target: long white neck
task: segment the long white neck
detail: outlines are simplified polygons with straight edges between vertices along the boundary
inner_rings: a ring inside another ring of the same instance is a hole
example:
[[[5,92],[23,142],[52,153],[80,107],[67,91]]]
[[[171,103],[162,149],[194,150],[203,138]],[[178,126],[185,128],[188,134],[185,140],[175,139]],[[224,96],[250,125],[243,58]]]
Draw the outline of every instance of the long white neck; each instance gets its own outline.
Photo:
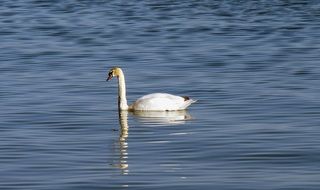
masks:
[[[125,78],[123,73],[122,70],[119,74],[118,81],[118,96],[119,94],[118,101],[118,106],[120,110],[128,110],[128,108],[126,96],[126,91]]]

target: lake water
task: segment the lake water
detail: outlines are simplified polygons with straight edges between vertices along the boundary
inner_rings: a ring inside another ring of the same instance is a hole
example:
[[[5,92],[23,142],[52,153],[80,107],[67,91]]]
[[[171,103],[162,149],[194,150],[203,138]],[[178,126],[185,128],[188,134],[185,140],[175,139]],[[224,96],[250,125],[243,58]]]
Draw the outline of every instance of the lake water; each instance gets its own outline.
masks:
[[[263,0],[259,1],[98,1],[58,1],[23,0],[15,1],[4,0],[0,7],[0,189],[9,190],[104,189],[172,189],[176,190],[207,189],[232,190],[319,189],[320,185],[320,1]],[[143,95],[155,92],[164,92],[191,97],[198,100],[187,112],[161,114],[117,113],[117,83],[115,79],[106,83],[107,71],[113,66],[121,66],[125,73],[127,85],[127,96],[129,103]]]

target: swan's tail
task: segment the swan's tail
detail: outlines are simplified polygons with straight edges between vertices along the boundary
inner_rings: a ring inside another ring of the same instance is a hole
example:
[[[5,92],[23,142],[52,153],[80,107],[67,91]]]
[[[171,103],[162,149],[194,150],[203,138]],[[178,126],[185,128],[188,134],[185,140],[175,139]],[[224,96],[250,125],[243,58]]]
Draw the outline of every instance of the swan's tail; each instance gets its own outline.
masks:
[[[185,99],[184,103],[181,107],[181,109],[185,109],[193,103],[197,102],[197,100],[190,99],[189,97],[182,97]]]

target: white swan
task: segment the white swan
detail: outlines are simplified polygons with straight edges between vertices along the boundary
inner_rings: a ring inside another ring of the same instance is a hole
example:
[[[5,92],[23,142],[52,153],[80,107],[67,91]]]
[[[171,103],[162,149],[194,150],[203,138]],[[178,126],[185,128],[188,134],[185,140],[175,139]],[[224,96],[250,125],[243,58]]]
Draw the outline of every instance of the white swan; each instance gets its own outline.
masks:
[[[177,96],[165,93],[155,93],[147,95],[144,96],[135,101],[132,105],[128,106],[126,96],[126,91],[125,80],[123,72],[119,67],[114,67],[109,71],[107,81],[111,79],[116,76],[118,79],[118,106],[120,110],[124,110],[133,111],[137,110],[142,111],[168,111],[181,110],[185,110],[188,106],[196,101],[189,98],[190,97],[185,97]]]

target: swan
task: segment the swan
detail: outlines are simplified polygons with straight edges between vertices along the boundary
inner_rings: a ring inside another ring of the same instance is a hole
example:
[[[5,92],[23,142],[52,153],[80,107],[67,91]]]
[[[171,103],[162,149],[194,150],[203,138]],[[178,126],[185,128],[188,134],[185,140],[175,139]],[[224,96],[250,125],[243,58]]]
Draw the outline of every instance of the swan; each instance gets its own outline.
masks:
[[[156,93],[150,94],[143,96],[134,102],[132,105],[128,106],[126,96],[126,89],[125,78],[122,69],[118,67],[114,67],[109,70],[107,81],[111,80],[114,76],[118,78],[118,106],[119,110],[124,111],[124,110],[131,111],[169,111],[184,110],[190,105],[196,101],[186,96],[179,96],[173,95],[166,93]]]

